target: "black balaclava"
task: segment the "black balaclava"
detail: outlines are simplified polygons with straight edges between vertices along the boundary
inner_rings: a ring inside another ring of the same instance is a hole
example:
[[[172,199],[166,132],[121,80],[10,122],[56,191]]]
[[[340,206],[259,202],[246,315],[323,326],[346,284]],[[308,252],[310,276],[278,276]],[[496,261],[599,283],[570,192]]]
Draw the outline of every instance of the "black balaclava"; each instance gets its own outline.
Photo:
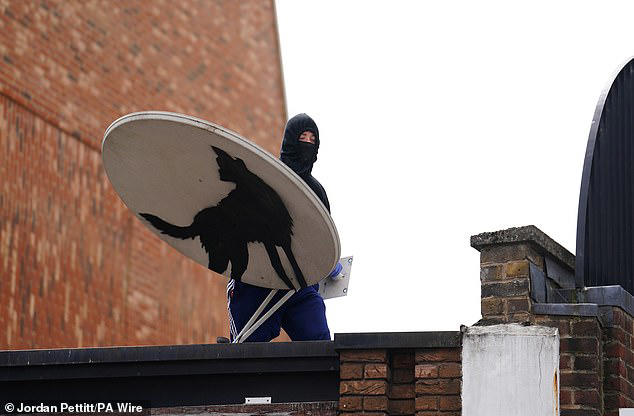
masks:
[[[316,124],[313,119],[306,114],[302,113],[293,117],[287,122],[281,149],[280,159],[305,181],[325,205],[328,210],[330,210],[329,203],[325,191],[321,185],[311,174],[313,166],[317,159],[317,155],[319,146],[319,131]],[[311,131],[315,136],[315,144],[302,142],[298,141],[300,136],[304,131]]]
[[[319,132],[316,124],[313,119],[306,114],[302,113],[293,117],[287,122],[282,143],[280,159],[301,177],[311,173],[314,162],[317,160],[317,154],[319,146]],[[315,136],[315,144],[300,142],[299,137],[304,131],[311,131]]]

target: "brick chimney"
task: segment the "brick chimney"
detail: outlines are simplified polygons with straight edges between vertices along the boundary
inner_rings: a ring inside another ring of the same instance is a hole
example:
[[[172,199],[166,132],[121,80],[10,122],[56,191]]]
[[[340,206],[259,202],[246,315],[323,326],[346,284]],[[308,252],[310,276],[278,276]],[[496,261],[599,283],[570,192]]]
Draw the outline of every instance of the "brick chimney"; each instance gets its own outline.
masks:
[[[553,300],[557,289],[574,289],[574,256],[568,251],[534,226],[527,226],[499,231],[479,234],[471,237],[471,246],[480,251],[481,309],[482,317],[481,324],[489,324],[530,321],[534,303],[546,302],[549,294]],[[546,281],[546,275],[552,278]]]
[[[483,233],[471,237],[471,246],[480,252],[481,307],[482,319],[475,325],[488,325],[502,323],[519,323],[554,327],[558,328],[560,340],[560,395],[561,415],[594,415],[617,416],[619,408],[634,407],[634,338],[633,333],[634,297],[619,286],[581,287],[576,284],[574,270],[575,256],[533,225],[494,232]]]

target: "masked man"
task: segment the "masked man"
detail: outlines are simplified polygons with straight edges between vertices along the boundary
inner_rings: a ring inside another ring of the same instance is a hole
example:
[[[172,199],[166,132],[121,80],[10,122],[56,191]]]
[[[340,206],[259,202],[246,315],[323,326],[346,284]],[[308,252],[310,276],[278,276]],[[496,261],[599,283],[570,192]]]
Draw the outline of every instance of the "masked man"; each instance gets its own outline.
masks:
[[[249,342],[267,342],[279,336],[282,327],[293,341],[318,340],[330,340],[330,334],[325,314],[325,304],[318,292],[319,285],[315,284],[300,290],[289,298],[283,305],[244,341]],[[316,161],[319,145],[319,132],[316,124],[307,114],[300,114],[291,118],[286,124],[280,159],[296,173],[312,189],[330,213],[330,205],[324,188],[311,174],[313,165]],[[231,339],[233,341],[259,306],[269,293],[270,289],[250,285],[231,279],[227,286],[228,307]],[[284,292],[280,291],[275,296],[266,310],[283,296]]]

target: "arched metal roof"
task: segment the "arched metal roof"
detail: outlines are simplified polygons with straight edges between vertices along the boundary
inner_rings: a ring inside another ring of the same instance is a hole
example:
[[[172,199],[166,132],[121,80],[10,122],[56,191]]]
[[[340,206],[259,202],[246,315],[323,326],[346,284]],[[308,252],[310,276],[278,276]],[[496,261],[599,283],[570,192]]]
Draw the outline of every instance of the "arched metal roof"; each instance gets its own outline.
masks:
[[[584,162],[578,212],[575,273],[577,286],[589,286],[620,285],[630,293],[634,293],[634,121],[634,61],[632,57],[616,74],[600,96],[592,122]]]

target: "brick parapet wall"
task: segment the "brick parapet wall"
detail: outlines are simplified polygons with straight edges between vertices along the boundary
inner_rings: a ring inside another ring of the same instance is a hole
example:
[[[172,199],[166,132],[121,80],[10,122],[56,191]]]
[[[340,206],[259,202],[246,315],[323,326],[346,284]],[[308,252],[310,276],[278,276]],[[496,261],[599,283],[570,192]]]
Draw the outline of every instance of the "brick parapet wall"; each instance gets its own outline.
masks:
[[[384,349],[375,349],[373,350],[352,350],[340,352],[340,388],[339,411],[342,413],[387,415],[389,400],[389,388],[390,372],[388,351]]]
[[[335,344],[340,356],[340,393],[339,410],[341,414],[368,415],[406,415],[417,414],[421,416],[438,415],[453,416],[461,414],[461,332],[440,333],[395,333],[373,334],[335,334]],[[361,340],[356,346],[351,346],[356,338]]]
[[[461,414],[461,391],[462,379],[461,348],[443,348],[441,349],[418,349],[415,354],[415,390],[416,394],[415,407],[417,416],[430,416],[434,415],[457,416]]]
[[[388,399],[389,397],[388,410],[390,415],[410,415],[414,413],[415,409],[415,350],[394,350],[390,351],[390,373]]]

